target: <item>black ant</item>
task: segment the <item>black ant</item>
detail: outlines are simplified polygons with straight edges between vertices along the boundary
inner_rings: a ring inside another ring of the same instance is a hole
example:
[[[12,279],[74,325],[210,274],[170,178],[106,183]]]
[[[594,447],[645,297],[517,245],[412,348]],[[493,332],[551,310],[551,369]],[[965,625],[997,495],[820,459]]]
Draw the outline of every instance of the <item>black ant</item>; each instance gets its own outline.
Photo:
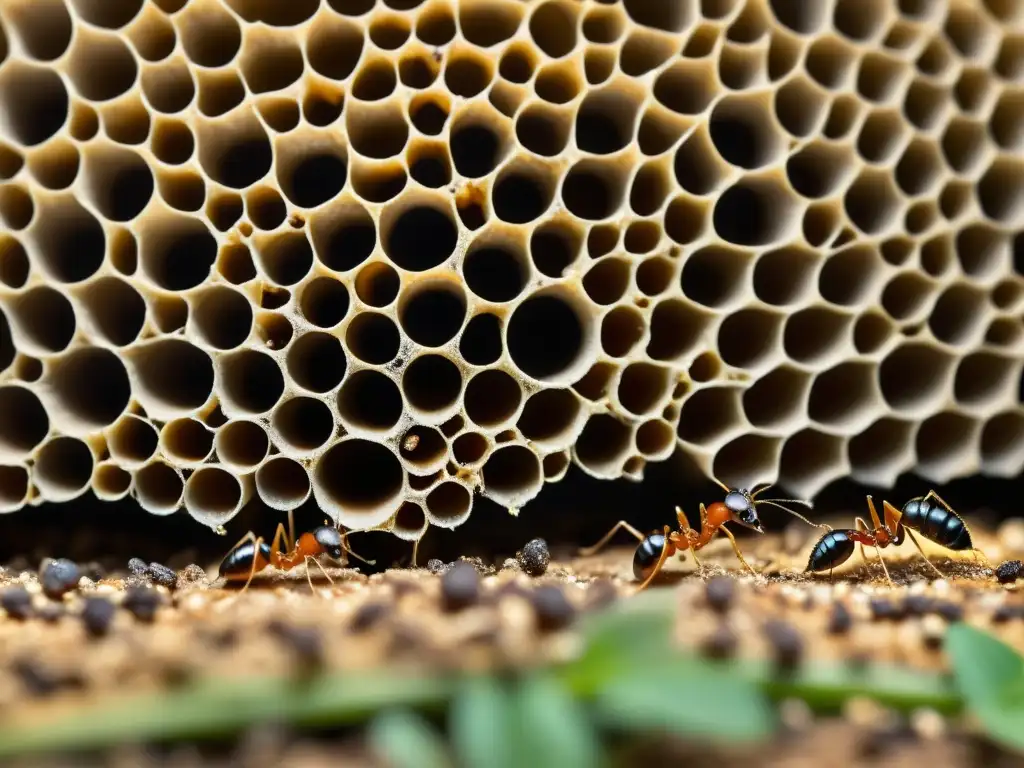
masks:
[[[816,527],[828,527],[810,521],[805,517],[783,505],[783,503],[798,503],[811,507],[811,502],[795,499],[758,499],[757,496],[771,488],[773,484],[762,484],[753,491],[745,489],[732,489],[716,479],[712,480],[726,491],[724,500],[707,505],[700,504],[700,529],[692,529],[686,515],[680,507],[675,508],[679,530],[673,532],[667,524],[661,532],[655,532],[645,536],[624,520],[620,520],[596,545],[580,551],[582,556],[592,555],[602,548],[619,529],[625,529],[641,542],[634,553],[633,566],[634,577],[643,582],[638,591],[646,588],[660,571],[666,559],[677,552],[682,553],[689,550],[699,571],[704,569],[695,552],[708,545],[719,531],[727,536],[739,561],[753,574],[758,574],[744,558],[732,533],[725,525],[733,522],[762,534],[764,528],[756,509],[758,505],[765,504],[777,507]]]
[[[329,581],[334,583],[319,561],[319,557],[325,555],[343,566],[347,565],[346,553],[371,566],[375,561],[368,561],[358,556],[348,547],[346,534],[342,534],[338,528],[326,524],[304,533],[296,541],[293,514],[291,509],[288,513],[288,531],[286,532],[283,523],[278,524],[272,544],[268,546],[262,537],[257,537],[251,530],[229,551],[219,566],[219,575],[229,582],[246,581],[242,591],[246,590],[256,573],[270,567],[283,571],[289,571],[302,564],[307,564],[307,580],[313,590],[312,581],[308,572],[308,562],[313,561]]]
[[[883,547],[901,545],[908,535],[923,559],[941,579],[945,576],[929,559],[914,535],[915,530],[925,539],[953,551],[971,551],[982,556],[987,561],[984,554],[974,548],[970,531],[963,519],[933,490],[926,495],[910,499],[900,511],[887,501],[883,501],[884,524],[879,518],[872,497],[867,496],[867,503],[873,526],[869,528],[866,522],[860,517],[855,518],[855,529],[831,530],[820,538],[812,550],[806,571],[810,573],[830,572],[847,561],[852,556],[855,544],[859,545],[862,557],[867,561],[864,546],[875,547],[889,586],[894,586],[881,553]]]

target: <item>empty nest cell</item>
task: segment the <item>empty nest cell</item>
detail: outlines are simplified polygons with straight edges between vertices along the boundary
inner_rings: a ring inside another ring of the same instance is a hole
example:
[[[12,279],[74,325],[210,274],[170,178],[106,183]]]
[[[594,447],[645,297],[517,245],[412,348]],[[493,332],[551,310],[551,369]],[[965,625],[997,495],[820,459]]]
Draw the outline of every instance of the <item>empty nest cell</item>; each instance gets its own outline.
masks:
[[[416,541],[430,525],[456,527],[470,515],[474,480],[493,500],[516,509],[575,464],[598,478],[641,477],[645,461],[666,459],[677,443],[726,480],[776,475],[799,493],[813,493],[840,475],[885,485],[912,468],[942,480],[973,466],[1011,475],[1024,463],[1019,364],[1022,239],[1013,228],[1024,203],[1023,43],[1008,24],[1010,4],[804,2],[506,2],[429,0],[164,1],[11,0],[0,50],[0,347],[0,510],[73,498],[91,486],[105,500],[131,494],[156,515],[186,507],[195,519],[217,527],[236,513],[253,491],[273,509],[291,509],[310,497],[346,526],[389,525],[398,536]],[[105,438],[109,457],[91,452]]]

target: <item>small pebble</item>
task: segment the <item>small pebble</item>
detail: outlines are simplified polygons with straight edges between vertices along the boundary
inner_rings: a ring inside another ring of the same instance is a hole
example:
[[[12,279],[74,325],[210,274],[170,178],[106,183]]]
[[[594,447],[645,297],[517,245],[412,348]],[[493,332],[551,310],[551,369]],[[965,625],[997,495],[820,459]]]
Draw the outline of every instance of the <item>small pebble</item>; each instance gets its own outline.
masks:
[[[521,570],[521,566],[518,560],[514,558],[507,558],[502,562],[501,570],[507,571],[510,570],[516,571]]]
[[[558,630],[563,629],[572,624],[576,615],[576,611],[573,605],[565,595],[561,588],[552,585],[539,587],[532,592],[531,600],[538,622],[538,626],[543,630]]]
[[[121,605],[134,615],[137,620],[148,623],[153,621],[158,610],[163,605],[163,597],[158,591],[149,587],[130,587],[126,592]]]
[[[82,620],[87,632],[94,637],[102,637],[109,633],[116,611],[116,606],[110,601],[103,597],[94,597],[90,596],[85,599],[81,615]]]
[[[322,668],[325,662],[325,657],[322,636],[318,629],[314,627],[303,627],[289,625],[279,621],[273,621],[270,626],[270,631],[288,645],[298,661],[302,671],[309,672]]]
[[[153,562],[149,564],[147,571],[149,576],[155,584],[166,587],[172,590],[177,586],[178,576],[174,570],[159,563]]]
[[[445,563],[439,559],[433,558],[428,561],[426,565],[428,571],[434,574],[442,574],[448,569]]]
[[[804,653],[804,641],[797,629],[791,624],[782,620],[774,619],[768,621],[765,625],[764,630],[766,637],[771,645],[775,662],[777,666],[783,669],[790,669],[798,665]]]
[[[828,625],[828,633],[835,635],[839,635],[847,633],[851,628],[853,621],[851,613],[844,603],[838,601],[833,604]]]
[[[51,669],[37,661],[29,659],[18,659],[12,663],[11,669],[14,675],[18,677],[29,694],[38,697],[44,697],[52,695],[62,687],[63,679]]]
[[[995,570],[996,577],[999,583],[1004,584],[1014,583],[1020,578],[1022,570],[1024,570],[1024,563],[1020,560],[1011,560],[1001,563]]]
[[[885,598],[874,598],[870,600],[869,605],[873,619],[877,621],[884,620],[897,620],[903,617],[902,607],[890,600]]]
[[[738,649],[738,638],[734,631],[724,624],[720,624],[717,628],[706,637],[701,645],[701,650],[705,657],[713,659],[721,660],[733,657]]]
[[[906,614],[912,616],[922,616],[932,611],[934,607],[934,601],[926,595],[914,594],[906,597],[903,602],[903,609]]]
[[[925,646],[932,650],[936,650],[942,647],[946,629],[946,622],[939,616],[933,614],[924,617],[921,625],[921,629]]]
[[[1016,606],[1004,605],[998,607],[992,614],[991,618],[992,622],[998,624],[1005,623],[1017,617],[1018,611],[1016,610]]]
[[[349,625],[350,632],[358,633],[366,631],[375,625],[388,614],[390,607],[387,603],[380,601],[369,601],[362,604],[354,613]]]
[[[206,571],[199,565],[192,563],[187,566],[177,575],[176,584],[176,589],[184,589],[191,586],[207,582],[208,578]],[[150,563],[150,570],[152,576],[156,579],[154,571],[154,567],[160,564]],[[171,571],[168,567],[166,570]]]
[[[547,571],[550,561],[550,554],[547,542],[541,537],[528,542],[516,556],[524,572],[532,576],[541,576]]]
[[[76,588],[81,577],[80,567],[69,559],[63,559],[52,560],[48,563],[41,574],[40,581],[44,593],[52,599],[59,600],[67,593]]]
[[[47,602],[36,610],[36,617],[48,623],[52,624],[57,622],[65,615],[66,611],[62,603]]]
[[[910,726],[914,733],[920,738],[928,740],[936,740],[942,737],[946,731],[946,722],[944,717],[934,710],[925,708],[913,712],[910,717]]]
[[[480,591],[479,578],[476,568],[470,563],[463,561],[457,561],[442,576],[441,591],[443,609],[450,612],[461,610],[477,602],[479,598]]]
[[[964,609],[961,604],[946,600],[934,602],[932,608],[933,612],[950,623],[961,622],[964,617]]]
[[[602,578],[591,582],[586,591],[586,609],[596,611],[604,608],[610,605],[618,599],[618,591],[614,583],[610,579]]]
[[[32,596],[24,587],[12,587],[5,590],[0,595],[0,605],[9,617],[20,620],[24,620],[29,618],[33,615]]]
[[[144,561],[139,558],[131,558],[128,563],[128,571],[133,575],[139,577],[147,577],[149,574],[149,568]]]
[[[724,613],[728,611],[734,601],[736,589],[735,579],[727,576],[715,576],[706,583],[705,590],[705,596],[708,606],[717,613]]]

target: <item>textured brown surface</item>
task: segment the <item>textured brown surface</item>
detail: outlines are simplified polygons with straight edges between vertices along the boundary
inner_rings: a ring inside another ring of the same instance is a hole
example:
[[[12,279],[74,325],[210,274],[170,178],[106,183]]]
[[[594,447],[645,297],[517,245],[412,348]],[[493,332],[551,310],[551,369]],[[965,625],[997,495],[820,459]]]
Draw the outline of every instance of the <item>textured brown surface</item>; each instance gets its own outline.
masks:
[[[215,528],[256,498],[279,511],[312,499],[346,527],[383,526],[412,541],[429,526],[458,527],[470,516],[476,492],[517,510],[574,463],[597,478],[635,477],[680,446],[702,469],[735,484],[780,478],[794,494],[810,495],[838,476],[886,486],[911,468],[937,483],[979,471],[1013,477],[1024,465],[1024,413],[1020,405],[1021,348],[1024,29],[1018,4],[991,0],[704,0],[295,0],[5,0],[0,9],[0,512],[94,492],[105,500],[132,495],[154,515],[182,509]]]

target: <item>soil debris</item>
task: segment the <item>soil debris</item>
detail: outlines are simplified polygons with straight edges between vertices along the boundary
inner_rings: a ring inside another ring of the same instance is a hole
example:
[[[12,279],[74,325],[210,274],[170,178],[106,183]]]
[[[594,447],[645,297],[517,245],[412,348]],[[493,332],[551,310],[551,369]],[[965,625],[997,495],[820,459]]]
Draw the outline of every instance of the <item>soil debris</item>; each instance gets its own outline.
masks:
[[[63,596],[77,587],[81,577],[81,572],[77,564],[70,560],[64,558],[49,561],[44,567],[40,576],[40,581],[44,594],[55,600],[61,600]]]
[[[547,542],[541,538],[537,538],[528,542],[517,555],[517,559],[523,571],[529,575],[537,577],[546,574],[551,558]]]

